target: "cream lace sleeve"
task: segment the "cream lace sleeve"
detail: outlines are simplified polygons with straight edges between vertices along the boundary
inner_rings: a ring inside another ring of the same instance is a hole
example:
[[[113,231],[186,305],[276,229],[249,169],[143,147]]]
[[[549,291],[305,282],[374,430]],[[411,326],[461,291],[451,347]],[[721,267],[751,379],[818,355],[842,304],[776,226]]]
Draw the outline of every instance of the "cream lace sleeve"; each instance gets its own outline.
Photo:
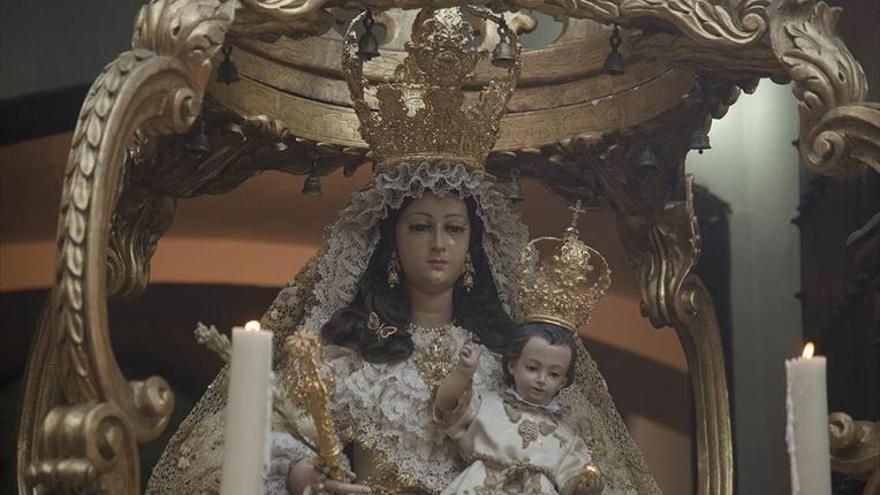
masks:
[[[454,409],[444,415],[439,412],[434,406],[433,411],[433,417],[439,429],[445,434],[454,440],[456,440],[464,434],[476,416],[481,402],[481,396],[479,392],[473,390],[473,385],[467,388],[464,395]]]

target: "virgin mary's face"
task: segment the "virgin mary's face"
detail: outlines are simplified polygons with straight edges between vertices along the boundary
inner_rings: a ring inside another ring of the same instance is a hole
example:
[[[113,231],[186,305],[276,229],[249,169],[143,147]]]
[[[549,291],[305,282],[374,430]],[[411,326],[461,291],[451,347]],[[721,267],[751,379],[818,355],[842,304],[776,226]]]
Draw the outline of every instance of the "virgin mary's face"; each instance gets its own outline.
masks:
[[[428,293],[438,293],[451,289],[463,272],[470,239],[471,229],[466,203],[456,196],[450,195],[441,197],[430,192],[426,193],[414,200],[403,210],[396,229],[397,249],[402,269],[406,276],[406,283],[415,289]]]

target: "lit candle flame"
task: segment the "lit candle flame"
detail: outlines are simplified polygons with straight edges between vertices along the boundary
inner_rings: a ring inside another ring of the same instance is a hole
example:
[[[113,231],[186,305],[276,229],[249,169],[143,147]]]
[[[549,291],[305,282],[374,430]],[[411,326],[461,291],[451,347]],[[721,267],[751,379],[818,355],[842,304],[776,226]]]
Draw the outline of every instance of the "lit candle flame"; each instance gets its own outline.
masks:
[[[249,332],[260,331],[261,327],[259,322],[255,320],[250,320],[252,321],[248,321],[245,325],[245,330]]]
[[[806,359],[810,359],[813,357],[815,349],[815,345],[811,342],[807,342],[804,347],[802,354],[802,357]]]

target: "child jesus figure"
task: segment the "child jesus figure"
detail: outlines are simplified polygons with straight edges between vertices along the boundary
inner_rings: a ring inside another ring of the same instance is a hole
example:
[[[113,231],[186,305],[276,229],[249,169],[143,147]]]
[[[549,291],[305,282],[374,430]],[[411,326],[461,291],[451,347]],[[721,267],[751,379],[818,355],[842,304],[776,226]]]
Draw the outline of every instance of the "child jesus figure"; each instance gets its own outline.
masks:
[[[586,444],[566,421],[566,412],[556,399],[558,392],[572,383],[576,354],[575,337],[571,331],[552,323],[536,322],[523,324],[502,360],[507,388],[501,393],[473,389],[472,380],[483,347],[467,342],[461,349],[457,365],[438,386],[434,406],[435,418],[443,432],[457,442],[462,456],[469,465],[440,495],[589,495],[601,493],[603,484],[598,469],[593,466]]]

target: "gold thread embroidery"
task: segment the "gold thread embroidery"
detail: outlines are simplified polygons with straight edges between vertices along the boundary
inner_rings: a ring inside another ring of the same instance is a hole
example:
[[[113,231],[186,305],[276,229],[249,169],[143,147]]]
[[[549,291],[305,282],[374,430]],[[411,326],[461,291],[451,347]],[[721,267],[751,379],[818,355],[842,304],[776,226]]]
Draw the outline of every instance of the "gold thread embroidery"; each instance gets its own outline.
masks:
[[[413,328],[418,332],[436,332],[431,341],[421,346],[417,346],[414,356],[414,365],[419,374],[429,390],[433,391],[439,383],[452,369],[455,362],[455,354],[453,350],[444,345],[447,341],[446,336],[447,332],[445,328],[439,329],[427,329]]]

